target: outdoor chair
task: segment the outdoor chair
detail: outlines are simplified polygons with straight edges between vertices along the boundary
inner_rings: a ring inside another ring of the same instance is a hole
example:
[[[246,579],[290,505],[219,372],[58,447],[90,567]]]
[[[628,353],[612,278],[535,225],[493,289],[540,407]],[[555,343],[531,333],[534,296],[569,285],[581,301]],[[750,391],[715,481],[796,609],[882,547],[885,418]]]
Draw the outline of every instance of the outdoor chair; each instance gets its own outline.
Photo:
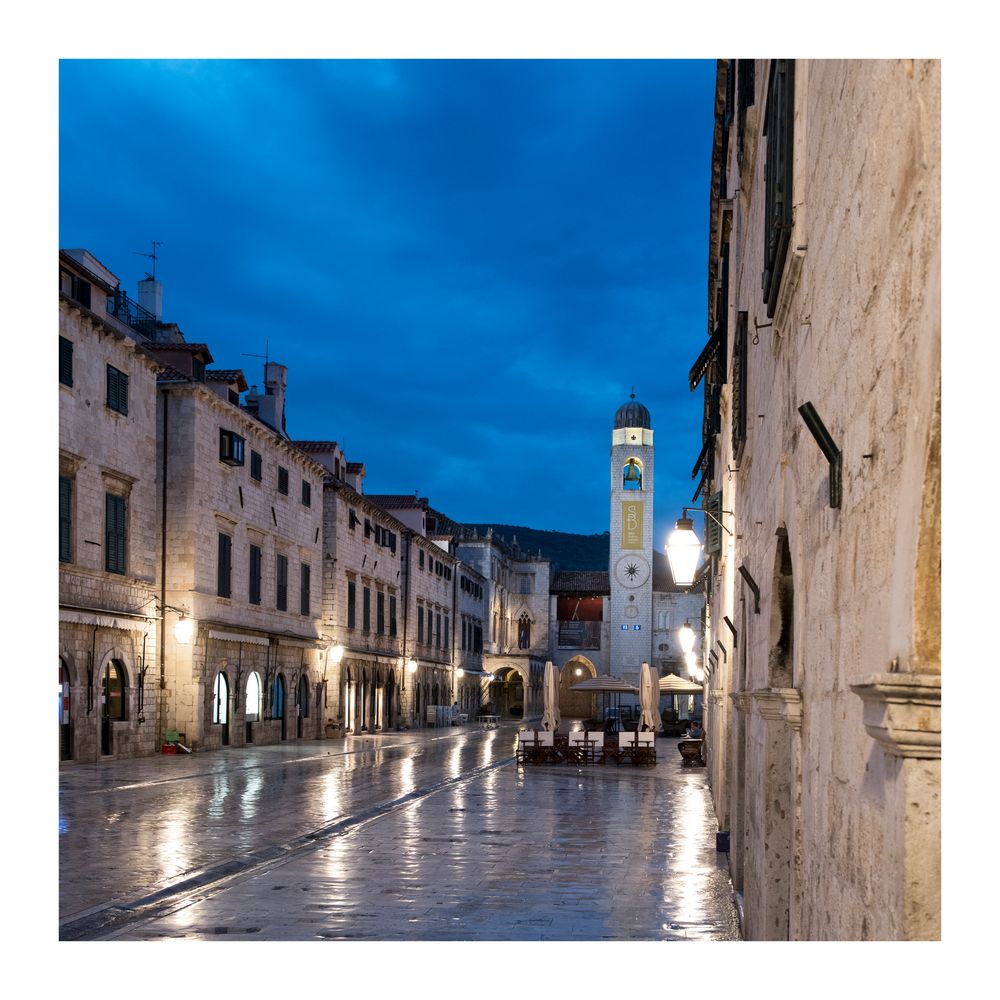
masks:
[[[633,754],[633,763],[637,765],[645,765],[650,766],[656,764],[655,733],[651,731],[639,732],[635,734],[636,744]]]
[[[537,736],[534,730],[523,730],[518,733],[518,738],[516,754],[517,763],[522,765],[528,762],[530,757],[537,754]]]
[[[535,763],[550,763],[556,761],[555,749],[554,732],[541,730],[537,732],[537,750],[536,759],[531,762]]]
[[[588,764],[592,762],[591,748],[587,741],[587,734],[585,730],[576,730],[568,733],[568,760],[573,763]]]
[[[594,731],[586,731],[586,746],[588,755],[592,763],[604,763],[605,747],[605,733],[601,730]]]
[[[617,762],[621,762],[623,759],[635,764],[636,748],[636,738],[638,734],[635,732],[624,731],[618,734],[618,749]]]

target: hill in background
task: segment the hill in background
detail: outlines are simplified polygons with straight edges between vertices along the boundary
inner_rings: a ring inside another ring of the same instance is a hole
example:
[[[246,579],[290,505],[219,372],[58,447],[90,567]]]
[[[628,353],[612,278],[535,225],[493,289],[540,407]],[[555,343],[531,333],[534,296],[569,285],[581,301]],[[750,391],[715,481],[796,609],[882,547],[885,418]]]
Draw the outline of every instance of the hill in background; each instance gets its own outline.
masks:
[[[466,528],[473,529],[480,535],[484,535],[488,529],[510,545],[515,539],[522,551],[534,554],[539,551],[553,562],[556,568],[564,570],[608,570],[610,532],[588,535],[534,529],[522,526],[502,524],[465,524]]]

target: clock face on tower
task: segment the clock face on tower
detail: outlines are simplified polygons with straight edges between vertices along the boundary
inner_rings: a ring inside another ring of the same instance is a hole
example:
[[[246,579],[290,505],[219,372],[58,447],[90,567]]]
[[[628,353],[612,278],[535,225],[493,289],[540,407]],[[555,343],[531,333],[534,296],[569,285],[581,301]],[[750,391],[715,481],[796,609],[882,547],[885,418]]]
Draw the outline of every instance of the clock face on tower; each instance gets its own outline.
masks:
[[[647,580],[650,572],[648,563],[642,555],[636,554],[626,554],[619,559],[614,570],[616,579],[621,586],[628,588],[636,588],[642,586]]]

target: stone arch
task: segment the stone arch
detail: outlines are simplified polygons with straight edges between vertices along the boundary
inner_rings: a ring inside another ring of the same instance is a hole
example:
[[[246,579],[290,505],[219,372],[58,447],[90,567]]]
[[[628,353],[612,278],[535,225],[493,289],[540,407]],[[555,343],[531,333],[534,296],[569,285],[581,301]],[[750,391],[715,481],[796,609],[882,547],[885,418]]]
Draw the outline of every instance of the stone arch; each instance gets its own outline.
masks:
[[[490,687],[490,696],[495,708],[495,714],[523,719],[530,708],[530,700],[532,690],[530,674],[525,666],[511,662],[493,669],[494,680]]]
[[[623,464],[621,472],[622,478],[622,486],[623,490],[640,491],[644,488],[642,482],[644,469],[642,460],[636,456],[629,456]]]
[[[59,744],[60,760],[70,760],[74,757],[73,736],[73,716],[76,707],[75,702],[74,687],[76,683],[76,672],[70,654],[59,653],[59,664],[60,703],[59,712],[60,723]]]
[[[560,713],[568,717],[583,718],[593,718],[596,713],[596,695],[592,693],[571,691],[573,685],[589,678],[596,678],[598,674],[596,667],[586,656],[577,653],[561,667],[559,677],[559,701]]]

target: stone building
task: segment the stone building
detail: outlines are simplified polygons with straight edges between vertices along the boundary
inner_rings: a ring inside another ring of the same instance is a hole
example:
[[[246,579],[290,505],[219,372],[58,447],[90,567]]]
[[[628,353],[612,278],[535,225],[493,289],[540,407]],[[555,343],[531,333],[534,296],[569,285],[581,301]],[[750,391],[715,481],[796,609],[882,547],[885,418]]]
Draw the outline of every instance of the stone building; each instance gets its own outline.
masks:
[[[293,445],[284,430],[285,367],[272,362],[265,366],[265,395],[248,394],[246,407],[239,400],[246,383],[240,370],[211,371],[206,345],[189,344],[176,332],[149,347],[167,363],[159,377],[157,466],[161,475],[160,514],[164,526],[163,603],[192,618],[196,627],[191,641],[182,643],[166,629],[164,711],[168,728],[183,732],[186,744],[202,749],[312,738],[323,734],[323,674],[325,647],[321,632],[322,501],[323,467]]]
[[[159,546],[156,515],[156,373],[160,365],[143,345],[141,335],[122,318],[125,300],[116,277],[86,250],[70,249],[59,253],[59,595],[60,759],[82,761],[149,754],[157,747],[157,675],[159,624],[157,577]]]
[[[718,64],[710,214],[709,341],[690,373],[691,388],[704,381],[704,446],[696,468],[705,507],[716,514],[706,528],[708,610],[701,652],[707,669],[707,761],[720,826],[730,832],[732,877],[741,897],[744,934],[751,939],[935,939],[940,933],[940,67],[933,61],[728,60]]]
[[[484,581],[483,611],[484,617],[483,665],[489,683],[485,698],[500,715],[530,719],[541,715],[543,703],[542,686],[545,662],[550,658],[549,595],[551,563],[540,555],[534,557],[522,552],[514,539],[508,544],[489,532],[484,538],[467,531],[460,534],[456,551],[462,563],[475,569]]]
[[[328,642],[341,653],[340,663],[330,663],[326,715],[333,727],[356,734],[399,727],[408,716],[406,679],[403,656],[413,624],[407,600],[407,564],[408,528],[359,491],[364,467],[359,463],[347,463],[335,441],[297,441],[297,446],[327,467],[323,493],[323,633]]]

